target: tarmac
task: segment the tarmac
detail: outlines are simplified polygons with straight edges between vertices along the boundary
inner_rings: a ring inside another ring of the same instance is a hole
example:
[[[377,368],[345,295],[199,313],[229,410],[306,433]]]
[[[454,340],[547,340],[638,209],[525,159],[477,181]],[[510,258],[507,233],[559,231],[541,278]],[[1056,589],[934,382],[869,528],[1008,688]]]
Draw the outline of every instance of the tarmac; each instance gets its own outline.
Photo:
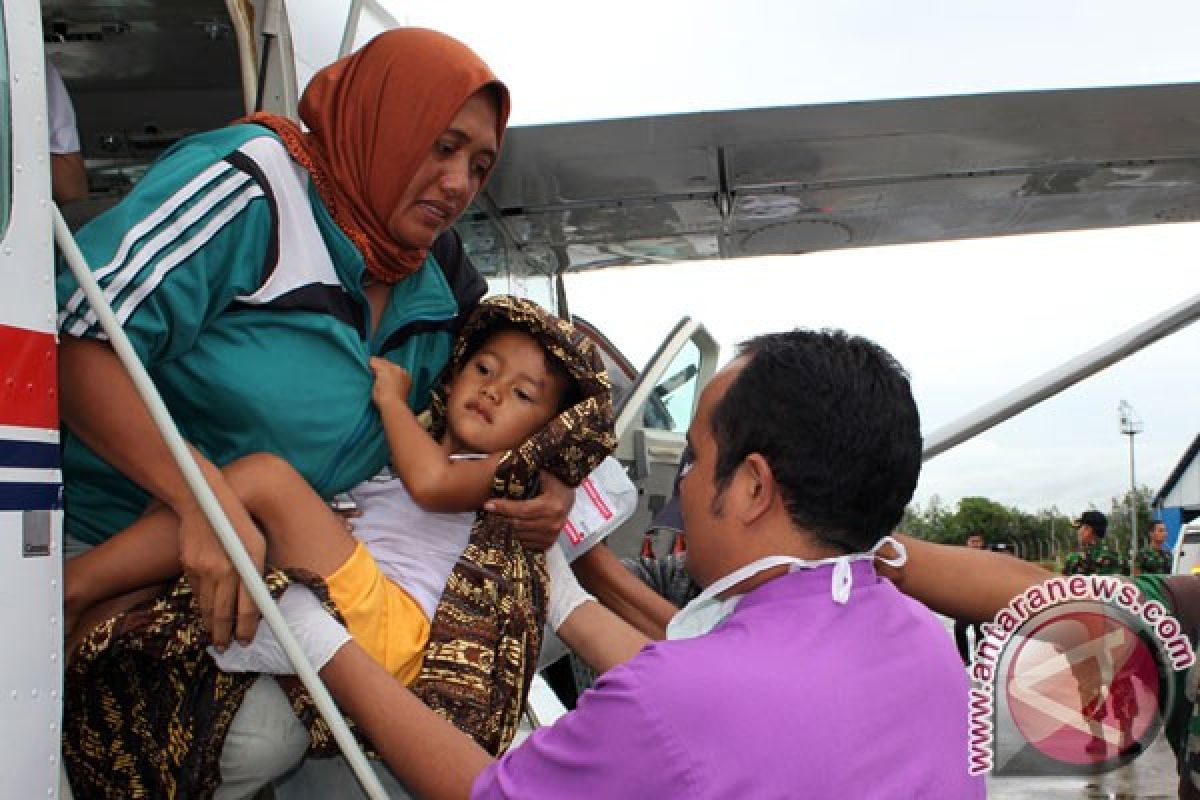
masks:
[[[1164,736],[1160,736],[1151,746],[1130,764],[1112,772],[1085,777],[999,777],[989,776],[987,781],[988,797],[992,800],[1023,800],[1028,797],[1043,800],[1163,800],[1178,798],[1178,780],[1174,756]]]

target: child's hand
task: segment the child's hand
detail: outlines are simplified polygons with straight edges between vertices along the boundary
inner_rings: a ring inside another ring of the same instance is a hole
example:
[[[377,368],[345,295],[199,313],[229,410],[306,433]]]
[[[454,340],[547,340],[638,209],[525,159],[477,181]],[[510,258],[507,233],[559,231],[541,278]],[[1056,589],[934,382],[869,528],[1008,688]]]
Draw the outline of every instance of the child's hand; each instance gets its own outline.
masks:
[[[388,404],[401,404],[407,406],[407,399],[412,383],[411,377],[407,370],[385,359],[374,357],[369,360],[369,365],[375,376],[375,380],[372,392],[372,398],[377,407],[382,407]]]

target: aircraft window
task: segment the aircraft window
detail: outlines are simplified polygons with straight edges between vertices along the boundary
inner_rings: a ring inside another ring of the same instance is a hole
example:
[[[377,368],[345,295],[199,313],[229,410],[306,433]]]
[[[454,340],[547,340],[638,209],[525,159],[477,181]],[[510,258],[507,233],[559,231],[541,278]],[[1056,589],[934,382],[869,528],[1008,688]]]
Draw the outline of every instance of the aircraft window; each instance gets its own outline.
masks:
[[[12,166],[11,162],[12,144],[12,118],[10,106],[10,85],[6,30],[3,15],[0,13],[0,235],[6,234],[10,218],[12,191]]]
[[[612,386],[613,409],[620,409],[627,395],[631,392],[637,377],[637,373],[628,361],[608,339],[587,320],[574,314],[572,320],[576,327],[590,339],[600,354]]]
[[[665,372],[664,377],[652,391],[644,413],[643,425],[647,428],[685,433],[691,421],[695,403],[699,366],[701,355],[698,347],[693,341],[689,342],[678,352]]]
[[[618,408],[625,397],[631,391],[633,381],[625,372],[604,347],[597,347],[612,385],[613,408]]]
[[[1200,533],[1186,533],[1183,540],[1184,544],[1192,544],[1200,542]]]
[[[503,277],[512,274],[514,270],[509,262],[503,237],[494,224],[484,213],[471,210],[466,213],[456,226],[466,252],[477,269],[487,278]]]

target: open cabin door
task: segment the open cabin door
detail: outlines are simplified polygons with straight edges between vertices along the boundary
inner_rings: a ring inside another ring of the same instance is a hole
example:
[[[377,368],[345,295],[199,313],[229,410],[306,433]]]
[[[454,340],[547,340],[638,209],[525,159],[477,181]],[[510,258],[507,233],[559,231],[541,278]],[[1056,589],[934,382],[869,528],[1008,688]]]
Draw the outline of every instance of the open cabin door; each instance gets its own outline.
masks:
[[[670,499],[688,428],[694,415],[700,392],[715,373],[719,350],[716,342],[699,321],[685,317],[677,323],[623,397],[618,398],[616,431],[619,439],[616,455],[639,490],[637,512],[609,538],[608,544],[619,557],[632,557],[639,553],[643,534],[650,526],[654,516]],[[666,540],[657,550],[661,554],[671,543]]]
[[[59,792],[62,673],[61,582],[61,478],[59,460],[55,346],[55,315],[44,69],[40,13],[37,0],[4,0],[0,29],[0,142],[0,533],[0,635],[5,643],[0,654],[0,772],[4,780],[3,796],[16,798],[57,797]]]
[[[635,557],[639,553],[643,536],[656,514],[670,498],[685,442],[685,435],[693,417],[701,391],[715,372],[719,349],[714,339],[700,323],[686,316],[677,323],[639,374],[622,354],[593,324],[577,317],[572,322],[596,343],[612,380],[618,440],[616,456],[638,489],[638,507],[632,516],[605,541],[619,557]],[[527,703],[528,726],[521,728],[514,747],[533,729],[552,724],[567,711],[541,674],[535,676]],[[671,544],[668,538],[657,546],[661,555]]]

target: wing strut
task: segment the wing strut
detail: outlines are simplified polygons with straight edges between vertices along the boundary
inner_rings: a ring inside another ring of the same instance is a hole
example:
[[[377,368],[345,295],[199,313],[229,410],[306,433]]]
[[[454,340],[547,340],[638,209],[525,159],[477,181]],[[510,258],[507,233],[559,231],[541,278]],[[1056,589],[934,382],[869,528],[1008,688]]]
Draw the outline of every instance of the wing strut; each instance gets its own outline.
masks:
[[[1026,383],[954,421],[925,435],[923,462],[928,460],[1053,396],[1075,384],[1159,340],[1182,329],[1200,318],[1200,293],[1169,309]]]

